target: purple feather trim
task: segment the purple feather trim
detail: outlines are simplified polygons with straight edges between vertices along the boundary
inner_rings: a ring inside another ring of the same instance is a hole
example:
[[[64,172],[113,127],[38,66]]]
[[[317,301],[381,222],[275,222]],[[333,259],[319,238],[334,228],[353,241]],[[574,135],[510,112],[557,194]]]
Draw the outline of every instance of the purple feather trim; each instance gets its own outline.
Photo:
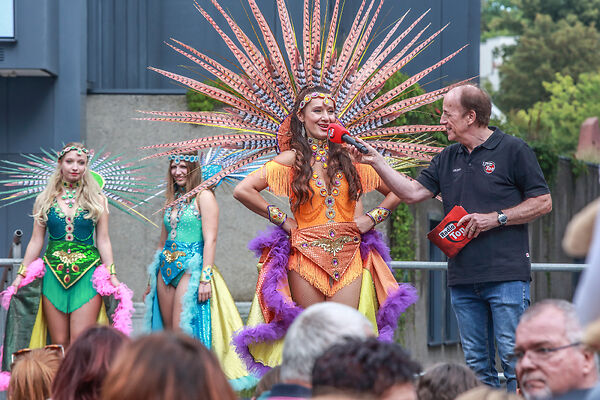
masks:
[[[401,283],[397,289],[390,293],[377,313],[376,319],[379,332],[379,339],[383,341],[391,342],[398,324],[398,320],[408,307],[416,302],[419,297],[415,288],[409,284]]]
[[[254,360],[248,348],[249,344],[278,340],[284,337],[289,326],[300,313],[302,309],[284,296],[277,289],[282,288],[287,279],[287,271],[290,249],[289,235],[282,229],[277,227],[273,227],[263,232],[249,243],[249,249],[253,251],[260,257],[264,248],[270,248],[268,265],[264,265],[263,268],[269,268],[262,287],[262,292],[264,303],[274,315],[273,320],[269,323],[244,328],[234,335],[233,342],[240,357],[246,364],[249,371],[262,375],[271,368]]]
[[[288,234],[281,228],[273,227],[263,232],[250,242],[248,246],[259,258],[265,248],[270,249],[268,264],[262,267],[270,269],[265,277],[262,289],[262,293],[265,304],[274,314],[274,319],[269,323],[244,328],[235,334],[232,341],[240,358],[244,361],[249,371],[261,376],[271,368],[256,361],[248,349],[251,344],[278,340],[284,337],[287,330],[296,317],[300,314],[303,309],[283,296],[277,289],[282,287],[287,279],[287,271],[290,249],[290,242]],[[408,284],[400,284],[398,288],[391,291],[383,304],[379,309],[376,317],[380,340],[391,341],[397,326],[399,318],[406,309],[416,301],[418,297],[415,288]],[[370,251],[377,251],[387,263],[391,260],[389,249],[385,242],[382,234],[374,229],[362,235],[360,248],[361,256],[364,261]]]
[[[392,261],[390,254],[390,250],[388,246],[385,241],[384,235],[378,231],[371,229],[371,230],[361,235],[361,239],[360,250],[362,260],[365,261],[367,257],[369,252],[374,250],[379,253],[385,262],[388,263]]]

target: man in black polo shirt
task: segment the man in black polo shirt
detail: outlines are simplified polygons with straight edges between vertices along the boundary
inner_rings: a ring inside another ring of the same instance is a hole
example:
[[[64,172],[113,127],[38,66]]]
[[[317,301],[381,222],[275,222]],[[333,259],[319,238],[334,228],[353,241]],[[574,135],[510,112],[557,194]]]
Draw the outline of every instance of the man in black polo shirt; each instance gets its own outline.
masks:
[[[410,180],[389,167],[381,155],[371,148],[369,154],[362,156],[356,151],[352,151],[356,158],[373,166],[394,193],[406,203],[416,203],[441,194],[446,215],[455,205],[460,205],[469,213],[457,223],[466,227],[468,237],[473,238],[448,264],[448,279],[453,307],[457,317],[466,362],[485,384],[499,386],[495,362],[495,339],[509,390],[516,390],[515,365],[510,356],[514,347],[514,335],[520,316],[529,304],[530,260],[527,223],[551,211],[552,203],[548,188],[534,153],[525,142],[488,125],[491,111],[491,101],[486,92],[472,85],[465,85],[453,89],[445,95],[440,123],[445,126],[449,140],[459,142],[449,146],[433,158],[429,167],[421,172],[416,181]]]

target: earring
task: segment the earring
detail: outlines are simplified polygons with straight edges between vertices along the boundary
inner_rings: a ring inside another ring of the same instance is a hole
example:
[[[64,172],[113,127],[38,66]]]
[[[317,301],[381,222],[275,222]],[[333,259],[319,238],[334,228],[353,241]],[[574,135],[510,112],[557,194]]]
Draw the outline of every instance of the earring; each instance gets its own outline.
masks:
[[[306,138],[306,134],[304,126],[304,123],[301,123],[301,133],[302,137]]]

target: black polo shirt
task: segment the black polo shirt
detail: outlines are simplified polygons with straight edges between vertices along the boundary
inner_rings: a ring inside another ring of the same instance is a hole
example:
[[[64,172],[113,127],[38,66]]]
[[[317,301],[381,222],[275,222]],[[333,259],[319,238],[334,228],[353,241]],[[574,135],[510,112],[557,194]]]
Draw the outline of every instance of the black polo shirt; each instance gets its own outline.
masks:
[[[491,127],[493,134],[482,144],[476,147],[470,154],[461,143],[452,144],[434,157],[428,168],[422,171],[417,180],[435,195],[441,193],[445,215],[456,205],[461,205],[468,213],[487,213],[507,209],[519,204],[528,198],[535,197],[549,193],[543,174],[533,151],[523,140],[506,134],[497,128]],[[530,261],[527,224],[498,227],[481,233],[464,247],[448,264],[448,285],[519,280],[530,281]]]

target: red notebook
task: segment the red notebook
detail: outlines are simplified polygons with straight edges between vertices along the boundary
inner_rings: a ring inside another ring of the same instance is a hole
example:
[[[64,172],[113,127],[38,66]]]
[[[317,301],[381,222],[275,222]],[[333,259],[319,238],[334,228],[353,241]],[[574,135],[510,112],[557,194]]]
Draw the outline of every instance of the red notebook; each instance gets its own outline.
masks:
[[[438,247],[450,258],[454,257],[466,244],[472,240],[472,238],[467,238],[466,233],[466,228],[464,224],[457,228],[458,221],[464,216],[468,214],[464,208],[460,206],[454,206],[450,212],[445,217],[434,229],[427,234],[428,239],[434,243]]]

